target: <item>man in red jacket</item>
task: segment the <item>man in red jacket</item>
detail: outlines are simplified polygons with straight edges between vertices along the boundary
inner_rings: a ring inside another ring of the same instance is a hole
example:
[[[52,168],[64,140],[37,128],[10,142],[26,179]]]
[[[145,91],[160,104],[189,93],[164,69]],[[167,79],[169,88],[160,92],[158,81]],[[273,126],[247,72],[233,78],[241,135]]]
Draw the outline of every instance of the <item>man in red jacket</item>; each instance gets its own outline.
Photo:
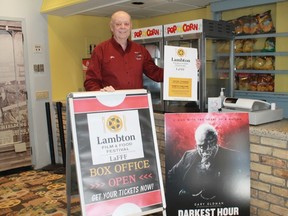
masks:
[[[144,46],[136,43],[128,39],[130,35],[132,27],[131,16],[127,13],[123,11],[117,11],[111,17],[110,28],[113,35],[110,39],[99,44],[93,51],[91,58],[90,63],[86,72],[86,77],[84,84],[86,91],[112,91],[122,89],[139,89],[143,88],[143,73],[151,79],[157,82],[163,82],[163,69],[157,66],[149,53]],[[196,60],[198,69],[200,66],[200,62]]]

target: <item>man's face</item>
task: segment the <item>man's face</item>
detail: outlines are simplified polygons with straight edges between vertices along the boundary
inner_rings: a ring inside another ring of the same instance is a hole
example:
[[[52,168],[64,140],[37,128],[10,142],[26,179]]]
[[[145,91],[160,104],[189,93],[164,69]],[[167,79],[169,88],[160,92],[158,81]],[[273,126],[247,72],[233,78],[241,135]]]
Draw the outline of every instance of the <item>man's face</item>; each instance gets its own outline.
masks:
[[[119,13],[114,16],[112,21],[111,22],[110,27],[113,34],[116,39],[128,39],[128,38],[130,35],[132,27],[131,20],[130,16],[128,14],[124,13]]]
[[[202,160],[206,160],[210,158],[215,152],[217,149],[217,137],[216,137],[212,134],[211,134],[207,133],[209,134],[204,134],[196,139],[197,149],[197,150],[199,154],[202,158]]]

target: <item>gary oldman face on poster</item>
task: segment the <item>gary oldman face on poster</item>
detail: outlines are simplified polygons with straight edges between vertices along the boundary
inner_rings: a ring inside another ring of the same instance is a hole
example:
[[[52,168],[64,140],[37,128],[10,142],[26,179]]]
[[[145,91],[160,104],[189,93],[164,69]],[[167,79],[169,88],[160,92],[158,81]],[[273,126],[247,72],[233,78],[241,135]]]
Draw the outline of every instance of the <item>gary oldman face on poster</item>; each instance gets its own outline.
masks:
[[[250,215],[250,162],[249,139],[249,123],[247,114],[233,113],[228,113],[224,114],[220,113],[187,113],[183,114],[165,114],[166,150],[166,184],[167,216],[227,216],[240,215],[245,216]]]

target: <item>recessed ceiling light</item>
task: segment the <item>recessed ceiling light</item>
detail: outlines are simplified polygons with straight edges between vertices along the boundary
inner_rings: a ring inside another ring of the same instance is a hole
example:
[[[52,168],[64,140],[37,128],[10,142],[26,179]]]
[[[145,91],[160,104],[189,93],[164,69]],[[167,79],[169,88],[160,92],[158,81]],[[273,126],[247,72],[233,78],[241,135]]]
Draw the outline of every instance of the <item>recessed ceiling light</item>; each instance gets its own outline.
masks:
[[[143,5],[145,3],[140,1],[134,1],[136,2],[132,2],[132,4],[137,5]]]

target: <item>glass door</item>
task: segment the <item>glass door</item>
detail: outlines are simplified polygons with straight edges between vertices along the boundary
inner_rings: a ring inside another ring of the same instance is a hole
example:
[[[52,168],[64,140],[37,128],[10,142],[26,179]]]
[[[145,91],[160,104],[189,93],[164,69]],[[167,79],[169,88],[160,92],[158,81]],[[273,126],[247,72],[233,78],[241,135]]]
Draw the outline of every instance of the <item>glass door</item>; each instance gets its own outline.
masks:
[[[162,97],[161,93],[162,93],[161,87],[161,83],[157,82],[154,81],[144,75],[143,78],[143,82],[144,88],[150,91],[154,108],[155,111],[162,111],[161,105],[162,103]],[[150,54],[154,61],[157,66],[162,67],[162,58],[161,60],[162,54],[161,50],[162,48],[160,42],[148,42],[144,44],[143,44]]]
[[[231,78],[231,68],[232,64],[230,56],[231,48],[231,39],[213,39],[207,38],[206,41],[206,97],[219,97],[220,93],[222,87],[226,96],[230,96],[230,92],[231,84],[230,86]]]

